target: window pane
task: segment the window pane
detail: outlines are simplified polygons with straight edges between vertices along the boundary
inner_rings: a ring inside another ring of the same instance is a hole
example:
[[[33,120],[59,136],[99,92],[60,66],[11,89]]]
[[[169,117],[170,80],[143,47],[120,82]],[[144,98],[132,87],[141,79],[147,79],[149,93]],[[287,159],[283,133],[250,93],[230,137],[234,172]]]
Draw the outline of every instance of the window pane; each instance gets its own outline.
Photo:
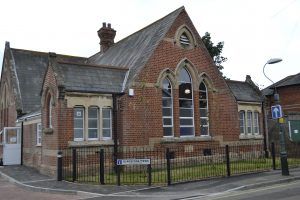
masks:
[[[193,108],[193,101],[191,100],[179,100],[180,108],[184,107],[185,108]]]
[[[103,109],[102,110],[102,114],[103,118],[111,118],[111,109],[109,108],[105,108]]]
[[[83,138],[83,129],[75,129],[74,132],[74,138]]]
[[[201,118],[200,121],[201,119],[201,125],[208,125],[208,120],[206,119]]]
[[[103,131],[103,137],[110,138],[111,136],[111,129],[105,129],[101,130]]]
[[[173,109],[169,108],[163,108],[163,116],[172,116],[171,110]]]
[[[83,118],[84,114],[83,113],[83,109],[81,108],[75,108],[74,111],[74,118]]]
[[[180,83],[179,88],[179,98],[190,99],[192,99],[192,90],[191,83]]]
[[[74,122],[74,128],[83,128],[83,119],[76,119],[75,117]]]
[[[208,135],[208,126],[201,126],[201,135]]]
[[[94,138],[98,138],[97,129],[89,129],[88,132],[88,138],[91,138],[89,139]]]
[[[207,109],[200,109],[200,117],[207,117],[208,116]]]
[[[172,118],[164,118],[163,121],[163,125],[172,125]]]
[[[172,99],[170,98],[166,98],[168,99],[164,98],[163,101],[163,107],[171,107],[172,105]]]
[[[89,108],[88,111],[88,117],[91,118],[98,118],[98,109],[96,108]]]
[[[207,108],[207,101],[205,101],[201,100],[200,102],[199,100],[200,106],[200,108]]]
[[[108,119],[103,119],[103,128],[110,128],[110,120]]]
[[[185,68],[182,68],[180,72],[180,79],[179,77],[180,80],[178,81],[183,82],[190,83],[191,81],[190,75],[189,74]]]
[[[183,125],[193,125],[193,119],[180,119],[180,124]]]
[[[165,136],[173,136],[173,130],[172,129],[174,128],[170,127],[163,127],[164,135]]]
[[[88,128],[97,128],[98,126],[98,120],[96,119],[89,119],[88,122]]]
[[[180,135],[183,136],[187,136],[195,134],[194,133],[194,127],[180,127]]]
[[[193,117],[193,109],[186,109],[180,108],[180,117]]]

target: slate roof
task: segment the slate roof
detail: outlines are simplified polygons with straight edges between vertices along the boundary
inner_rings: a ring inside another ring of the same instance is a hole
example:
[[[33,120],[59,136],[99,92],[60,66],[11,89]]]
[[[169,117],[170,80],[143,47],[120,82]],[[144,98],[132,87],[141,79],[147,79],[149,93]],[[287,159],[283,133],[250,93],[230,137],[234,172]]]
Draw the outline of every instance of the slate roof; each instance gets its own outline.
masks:
[[[166,16],[155,22],[135,33],[118,42],[108,49],[104,54],[100,52],[89,58],[88,62],[93,64],[104,65],[116,66],[121,67],[125,67],[129,68],[129,72],[128,79],[126,85],[132,80],[137,73],[141,70],[148,60],[157,46],[169,29],[177,17],[184,9],[184,6],[179,8]]]
[[[62,62],[57,62],[56,66],[63,81],[63,85],[65,89],[65,91],[82,92],[108,93],[122,93],[122,86],[127,70],[128,69],[123,69],[107,67],[103,66],[97,66],[82,64]]]
[[[254,88],[249,83],[245,82],[238,81],[226,80],[226,82],[236,99],[237,101],[254,102],[262,102],[263,100],[262,98]]]
[[[289,86],[296,85],[300,85],[300,73],[297,74],[288,76],[273,84],[262,90],[263,95],[273,95],[273,91],[275,87],[277,88]]]
[[[16,84],[19,89],[18,92],[20,96],[22,109],[22,113],[30,113],[35,111],[40,110],[41,104],[41,99],[40,92],[42,88],[43,79],[45,75],[48,65],[48,58],[49,54],[44,52],[28,51],[28,50],[9,48],[11,54],[16,75]],[[69,56],[63,55],[57,55],[58,60],[74,61],[79,62],[84,62],[87,58]]]

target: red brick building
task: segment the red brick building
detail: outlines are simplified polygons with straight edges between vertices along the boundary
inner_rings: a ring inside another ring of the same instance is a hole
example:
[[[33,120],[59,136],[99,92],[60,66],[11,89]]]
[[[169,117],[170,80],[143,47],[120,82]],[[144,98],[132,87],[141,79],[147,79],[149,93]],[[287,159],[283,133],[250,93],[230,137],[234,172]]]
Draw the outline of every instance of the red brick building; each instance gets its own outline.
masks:
[[[213,62],[198,33],[185,9],[182,7],[114,44],[114,39],[116,32],[109,24],[104,24],[98,32],[100,40],[100,51],[91,57],[85,58],[24,50],[10,48],[9,43],[6,44],[1,80],[1,131],[4,127],[13,126],[22,126],[23,143],[22,154],[22,160],[25,165],[33,166],[45,173],[54,173],[56,166],[56,157],[58,150],[74,146],[111,146],[115,145],[124,146],[147,147],[184,145],[190,146],[209,143],[220,145],[247,139],[260,141],[263,137],[240,137],[240,116],[238,107],[241,102],[231,90]],[[243,101],[251,105],[253,101],[245,99]]]

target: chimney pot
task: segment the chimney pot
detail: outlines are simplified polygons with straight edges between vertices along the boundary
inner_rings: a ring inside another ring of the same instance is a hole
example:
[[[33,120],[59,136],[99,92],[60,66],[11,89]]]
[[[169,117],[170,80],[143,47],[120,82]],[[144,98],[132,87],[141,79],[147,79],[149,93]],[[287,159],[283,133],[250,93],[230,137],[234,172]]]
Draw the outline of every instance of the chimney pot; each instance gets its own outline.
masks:
[[[103,22],[103,26],[101,27],[106,28],[106,24],[107,23]]]
[[[108,28],[111,28],[111,24],[109,22],[108,24]]]

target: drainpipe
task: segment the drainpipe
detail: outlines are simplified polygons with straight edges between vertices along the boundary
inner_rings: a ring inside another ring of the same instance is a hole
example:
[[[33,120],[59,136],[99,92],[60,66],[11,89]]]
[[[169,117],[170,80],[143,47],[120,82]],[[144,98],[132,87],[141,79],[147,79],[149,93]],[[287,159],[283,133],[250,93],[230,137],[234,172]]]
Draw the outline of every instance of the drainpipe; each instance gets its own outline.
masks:
[[[21,125],[21,165],[23,165],[23,142],[24,144],[23,135],[23,123],[24,123],[22,120]]]

